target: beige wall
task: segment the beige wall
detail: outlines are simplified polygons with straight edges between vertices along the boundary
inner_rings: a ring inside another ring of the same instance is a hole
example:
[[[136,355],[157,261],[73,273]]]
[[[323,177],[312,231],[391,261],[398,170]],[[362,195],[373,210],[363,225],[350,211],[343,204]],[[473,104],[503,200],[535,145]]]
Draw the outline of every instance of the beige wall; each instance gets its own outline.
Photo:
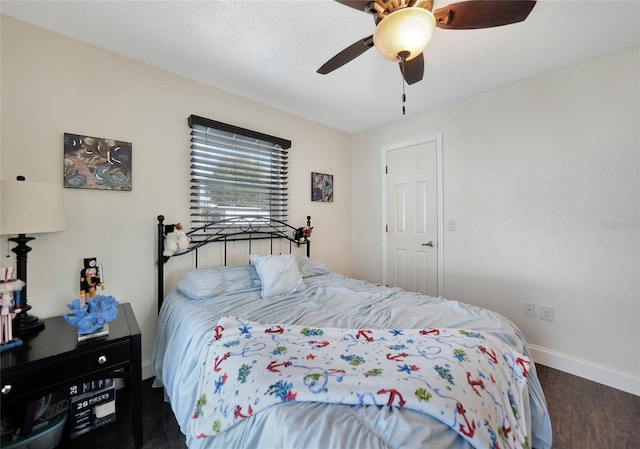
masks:
[[[3,179],[22,174],[33,180],[62,183],[62,138],[64,131],[133,141],[133,192],[64,190],[70,229],[62,233],[38,235],[29,258],[29,296],[36,314],[45,317],[63,313],[67,302],[76,296],[82,257],[97,256],[107,271],[107,293],[132,303],[143,331],[143,359],[148,363],[156,325],[154,253],[155,216],[162,212],[170,222],[188,222],[188,114],[196,114],[293,140],[290,175],[292,220],[302,224],[307,213],[314,217],[313,256],[343,274],[379,282],[382,278],[382,149],[442,132],[444,159],[444,219],[456,218],[457,231],[444,233],[444,296],[497,310],[515,321],[530,341],[538,361],[640,394],[640,193],[639,178],[640,124],[639,47],[632,48],[530,79],[445,106],[424,114],[351,136],[24,23],[2,15],[0,171]],[[335,174],[336,194],[333,204],[309,202],[309,177],[312,170]],[[551,323],[523,316],[523,301],[555,306],[555,321]],[[171,260],[169,288],[191,261]],[[4,236],[0,242],[4,266],[12,261],[11,245]]]
[[[540,361],[640,394],[640,184],[640,88],[640,51],[637,46],[449,104],[427,113],[354,135],[352,151],[353,177],[353,276],[378,282],[382,279],[381,242],[382,148],[442,132],[443,142],[444,220],[456,219],[457,231],[444,231],[444,296],[492,309],[514,320],[532,344]],[[524,301],[554,306],[555,322],[523,317]]]
[[[107,285],[105,293],[113,295],[121,302],[131,302],[143,332],[143,355],[146,376],[156,327],[155,248],[155,216],[165,214],[168,223],[188,223],[189,114],[194,114],[289,139],[293,142],[290,158],[290,216],[293,224],[305,225],[305,216],[311,215],[314,227],[312,255],[340,273],[350,276],[351,216],[351,180],[350,135],[230,94],[2,15],[1,42],[1,148],[0,159],[2,180],[21,174],[34,181],[62,183],[63,133],[68,132],[133,142],[133,191],[116,192],[64,189],[69,229],[61,233],[37,235],[28,263],[29,299],[37,316],[45,317],[63,314],[67,303],[78,295],[79,275],[84,257],[97,257],[105,269]],[[312,171],[334,174],[336,192],[333,204],[310,202],[310,175]],[[2,266],[12,263],[12,244],[2,237]],[[185,272],[188,262],[175,260],[168,268],[175,272]],[[169,275],[169,288],[177,275]]]

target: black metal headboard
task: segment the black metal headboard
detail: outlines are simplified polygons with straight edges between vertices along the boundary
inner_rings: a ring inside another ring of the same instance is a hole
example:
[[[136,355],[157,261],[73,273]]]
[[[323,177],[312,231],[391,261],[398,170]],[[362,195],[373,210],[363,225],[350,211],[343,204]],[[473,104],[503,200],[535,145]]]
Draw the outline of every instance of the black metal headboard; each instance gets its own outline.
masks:
[[[249,254],[251,254],[251,242],[258,240],[269,240],[272,254],[274,240],[289,240],[289,252],[291,253],[294,246],[306,245],[306,255],[310,258],[310,246],[311,242],[302,231],[302,227],[296,228],[282,221],[262,216],[248,216],[227,218],[212,222],[185,233],[190,242],[188,249],[176,251],[171,257],[163,255],[166,234],[174,229],[175,225],[164,225],[164,215],[157,215],[157,229],[158,285],[158,313],[164,298],[164,266],[170,258],[194,252],[196,268],[198,267],[198,250],[208,244],[218,242],[223,244],[224,264],[227,265],[227,242],[249,241]],[[306,227],[311,227],[311,217],[307,216]]]

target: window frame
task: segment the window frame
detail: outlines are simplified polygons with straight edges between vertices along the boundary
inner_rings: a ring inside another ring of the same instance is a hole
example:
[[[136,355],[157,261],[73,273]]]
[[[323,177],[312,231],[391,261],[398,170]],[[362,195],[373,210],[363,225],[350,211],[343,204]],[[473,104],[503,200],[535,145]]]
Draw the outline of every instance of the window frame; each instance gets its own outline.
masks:
[[[288,189],[287,174],[288,152],[292,141],[191,114],[188,119],[190,130],[190,203],[191,226],[194,230],[202,228],[202,234],[208,234],[210,229],[206,224],[211,222],[236,217],[246,217],[245,223],[267,218],[286,222]]]

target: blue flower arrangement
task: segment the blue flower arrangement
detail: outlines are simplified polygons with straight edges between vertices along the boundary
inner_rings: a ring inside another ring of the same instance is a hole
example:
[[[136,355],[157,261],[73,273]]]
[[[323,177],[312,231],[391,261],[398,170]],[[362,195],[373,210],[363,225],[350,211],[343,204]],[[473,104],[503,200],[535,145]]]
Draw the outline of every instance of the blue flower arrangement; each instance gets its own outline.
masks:
[[[67,307],[74,315],[62,315],[65,320],[70,324],[77,327],[79,335],[91,334],[98,331],[107,323],[116,318],[118,302],[113,296],[98,295],[92,298],[89,298],[84,306],[81,306],[80,299],[74,299]]]

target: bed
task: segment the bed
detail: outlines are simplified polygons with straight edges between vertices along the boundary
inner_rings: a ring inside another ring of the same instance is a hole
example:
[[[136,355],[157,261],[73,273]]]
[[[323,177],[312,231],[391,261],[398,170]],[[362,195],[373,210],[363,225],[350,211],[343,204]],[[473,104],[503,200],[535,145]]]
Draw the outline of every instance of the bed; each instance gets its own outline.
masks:
[[[190,449],[229,448],[283,449],[288,448],[532,448],[551,449],[551,427],[545,400],[524,336],[513,323],[497,313],[460,302],[421,295],[341,276],[311,257],[311,239],[297,227],[260,217],[212,223],[205,230],[192,231],[190,247],[169,257],[163,255],[163,240],[169,226],[158,216],[158,328],[152,355],[155,386],[162,387]],[[213,242],[224,247],[221,267],[194,267],[178,279],[174,289],[164,294],[164,268],[175,256],[197,253]],[[249,256],[244,264],[227,265],[227,245],[248,242]],[[259,254],[253,254],[262,240]]]

